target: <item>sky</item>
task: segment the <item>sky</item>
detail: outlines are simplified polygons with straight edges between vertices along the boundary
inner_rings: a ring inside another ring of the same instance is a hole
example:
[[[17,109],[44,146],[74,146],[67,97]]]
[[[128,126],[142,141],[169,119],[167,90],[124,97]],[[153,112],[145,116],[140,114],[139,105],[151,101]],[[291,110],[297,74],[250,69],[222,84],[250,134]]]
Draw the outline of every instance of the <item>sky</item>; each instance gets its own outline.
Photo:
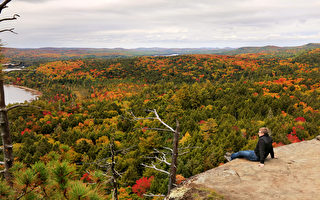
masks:
[[[14,27],[18,34],[6,33],[0,33],[1,42],[7,47],[26,48],[53,47],[115,48],[161,47],[168,48],[232,47],[273,45],[282,46],[295,46],[315,42],[320,43],[320,0],[314,0],[177,0],[12,0],[1,14],[0,18],[9,17],[16,13],[21,16],[17,21],[0,22],[0,29]]]

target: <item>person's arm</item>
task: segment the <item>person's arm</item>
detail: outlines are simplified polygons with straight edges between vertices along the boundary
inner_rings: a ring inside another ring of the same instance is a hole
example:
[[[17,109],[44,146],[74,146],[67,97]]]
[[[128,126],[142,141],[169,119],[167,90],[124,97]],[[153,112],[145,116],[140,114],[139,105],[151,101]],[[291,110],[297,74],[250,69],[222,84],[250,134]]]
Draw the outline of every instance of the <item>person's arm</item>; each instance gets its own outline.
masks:
[[[265,142],[261,139],[260,138],[258,142],[259,150],[260,164],[264,164],[265,156],[264,158],[265,152]]]
[[[272,144],[271,147],[270,154],[272,159],[276,157],[274,157],[274,152]]]

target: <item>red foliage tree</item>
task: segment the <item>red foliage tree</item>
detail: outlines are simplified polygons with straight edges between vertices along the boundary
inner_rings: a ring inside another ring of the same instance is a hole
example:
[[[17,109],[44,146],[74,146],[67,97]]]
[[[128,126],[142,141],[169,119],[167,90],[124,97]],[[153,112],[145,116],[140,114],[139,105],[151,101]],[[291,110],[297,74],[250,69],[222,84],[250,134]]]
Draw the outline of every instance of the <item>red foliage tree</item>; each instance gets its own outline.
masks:
[[[32,131],[28,128],[24,128],[26,129],[22,131],[21,132],[22,137],[25,133],[30,133]]]
[[[274,142],[272,143],[273,147],[277,147],[285,145],[281,142],[278,143]]]
[[[292,143],[294,143],[301,142],[301,141],[298,137],[296,131],[296,127],[292,127],[292,132],[291,133],[287,135],[288,140]]]
[[[90,174],[86,173],[79,179],[85,182],[92,182],[92,178]]]
[[[132,186],[132,191],[138,195],[138,196],[143,197],[143,194],[149,189],[154,178],[152,175],[150,178],[144,177],[140,178],[142,179],[137,180],[135,185]]]
[[[294,120],[297,122],[305,122],[307,120],[303,117],[298,117]]]

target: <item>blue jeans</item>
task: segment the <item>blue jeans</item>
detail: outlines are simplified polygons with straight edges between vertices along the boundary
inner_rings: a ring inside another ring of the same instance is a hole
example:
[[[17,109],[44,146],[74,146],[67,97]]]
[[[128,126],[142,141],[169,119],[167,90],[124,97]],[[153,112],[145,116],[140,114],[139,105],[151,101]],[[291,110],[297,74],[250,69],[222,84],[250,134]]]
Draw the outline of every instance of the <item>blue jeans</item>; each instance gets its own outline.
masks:
[[[244,150],[246,151],[241,151],[231,154],[231,160],[238,158],[243,158],[247,159],[251,161],[259,161],[258,157],[256,155],[253,150]]]

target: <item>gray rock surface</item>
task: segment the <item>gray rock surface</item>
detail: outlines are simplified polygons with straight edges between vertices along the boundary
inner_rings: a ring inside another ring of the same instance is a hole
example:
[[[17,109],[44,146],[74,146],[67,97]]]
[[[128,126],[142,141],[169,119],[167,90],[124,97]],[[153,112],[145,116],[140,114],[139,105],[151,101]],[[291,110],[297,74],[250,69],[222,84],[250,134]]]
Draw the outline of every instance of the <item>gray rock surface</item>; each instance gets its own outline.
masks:
[[[311,140],[279,147],[274,149],[277,159],[268,158],[265,162],[265,166],[261,169],[258,165],[258,162],[252,162],[242,159],[236,159],[223,165],[192,177],[186,181],[183,185],[173,190],[166,199],[230,199],[234,200],[241,199],[245,199],[264,200],[268,199],[287,200],[311,200],[320,199],[320,142],[319,137]]]

